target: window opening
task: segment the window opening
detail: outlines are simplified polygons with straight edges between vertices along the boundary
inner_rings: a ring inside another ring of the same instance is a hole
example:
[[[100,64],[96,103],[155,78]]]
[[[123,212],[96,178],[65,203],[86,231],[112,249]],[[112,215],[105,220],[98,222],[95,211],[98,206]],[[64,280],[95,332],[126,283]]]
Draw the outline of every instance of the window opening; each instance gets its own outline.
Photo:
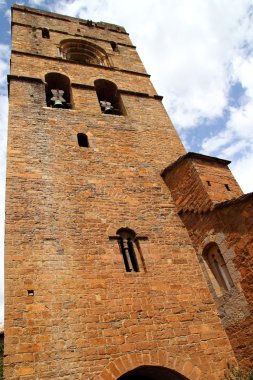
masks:
[[[118,52],[118,48],[117,44],[113,41],[110,42],[113,52],[114,51]]]
[[[126,228],[122,228],[117,231],[117,235],[119,235],[118,241],[121,253],[123,257],[124,265],[125,263],[125,268],[127,272],[139,272],[139,267],[135,251],[135,243],[136,235],[134,231],[130,229]]]
[[[46,101],[48,107],[57,108],[72,108],[71,101],[71,94],[70,81],[68,77],[62,74],[56,73],[49,73],[45,75],[46,89]]]
[[[214,242],[214,244],[209,245],[204,253],[204,257],[215,279],[219,286],[223,291],[227,291],[230,290],[233,285],[233,281],[228,270],[227,266],[218,246]]]
[[[225,184],[225,186],[227,190],[227,191],[231,191],[231,190],[228,184]]]
[[[82,64],[92,64],[104,66],[110,66],[109,60],[106,51],[99,46],[92,43],[88,41],[80,39],[69,39],[61,41],[60,48],[61,56],[65,59],[74,61],[78,62]]]
[[[97,79],[94,83],[99,103],[102,113],[106,114],[119,115],[126,115],[125,111],[121,97],[117,87],[114,83],[107,80],[101,79]]]
[[[78,143],[80,147],[89,147],[89,144],[87,135],[83,133],[78,133],[77,135]]]
[[[210,181],[206,181],[208,186],[211,186],[211,182]]]
[[[44,38],[49,39],[50,37],[50,33],[48,28],[42,28],[42,38]]]
[[[34,296],[34,290],[27,290],[27,295],[30,296]]]

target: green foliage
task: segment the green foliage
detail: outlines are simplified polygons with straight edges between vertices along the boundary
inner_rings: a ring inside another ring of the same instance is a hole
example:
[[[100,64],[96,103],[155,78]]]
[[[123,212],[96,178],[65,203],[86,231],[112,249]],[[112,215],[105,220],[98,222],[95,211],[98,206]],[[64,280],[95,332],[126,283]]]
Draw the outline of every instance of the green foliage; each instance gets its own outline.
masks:
[[[227,372],[223,380],[253,380],[253,370],[249,371],[241,370],[234,367],[231,367]]]
[[[3,358],[4,348],[4,344],[2,343],[0,343],[0,380],[4,379],[3,378]]]

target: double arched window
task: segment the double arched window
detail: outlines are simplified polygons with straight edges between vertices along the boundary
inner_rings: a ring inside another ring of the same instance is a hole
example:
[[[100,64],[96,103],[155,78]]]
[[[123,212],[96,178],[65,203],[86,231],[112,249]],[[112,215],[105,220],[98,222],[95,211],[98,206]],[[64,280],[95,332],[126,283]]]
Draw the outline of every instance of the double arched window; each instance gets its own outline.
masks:
[[[135,249],[137,248],[136,245],[136,233],[132,230],[128,228],[120,228],[117,232],[118,237],[118,241],[121,253],[123,257],[124,265],[125,263],[125,268],[127,272],[139,272],[139,268],[138,261],[137,261]]]
[[[233,285],[233,281],[231,277],[224,259],[218,246],[216,243],[210,243],[204,250],[203,256],[206,263],[211,273],[211,282],[216,281],[213,283],[214,287],[218,286],[222,293],[230,290]]]

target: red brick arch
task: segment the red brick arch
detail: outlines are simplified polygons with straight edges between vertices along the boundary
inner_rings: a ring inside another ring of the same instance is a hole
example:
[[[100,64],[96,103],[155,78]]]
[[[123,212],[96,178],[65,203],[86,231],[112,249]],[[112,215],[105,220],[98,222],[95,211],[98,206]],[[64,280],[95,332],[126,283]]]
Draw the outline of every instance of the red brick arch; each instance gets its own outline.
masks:
[[[160,352],[153,353],[153,352],[145,354],[130,354],[124,355],[110,362],[104,369],[100,375],[94,377],[93,380],[116,380],[123,375],[129,371],[134,369],[140,366],[146,365],[155,366],[161,366],[175,371],[185,376],[190,380],[199,380],[201,376],[201,369],[188,360],[184,361],[170,357],[166,351],[158,351]]]

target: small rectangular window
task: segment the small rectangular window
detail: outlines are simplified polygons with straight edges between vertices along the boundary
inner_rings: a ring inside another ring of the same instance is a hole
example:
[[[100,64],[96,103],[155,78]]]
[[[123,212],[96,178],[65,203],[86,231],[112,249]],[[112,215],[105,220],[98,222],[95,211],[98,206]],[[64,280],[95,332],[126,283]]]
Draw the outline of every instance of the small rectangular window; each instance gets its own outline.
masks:
[[[228,184],[225,184],[225,186],[227,190],[227,191],[231,191],[231,190]]]
[[[113,51],[119,52],[117,51],[119,51],[118,46],[114,41],[111,41],[110,43]]]
[[[50,34],[49,29],[45,28],[42,28],[42,38],[50,39],[48,38],[50,38]]]

